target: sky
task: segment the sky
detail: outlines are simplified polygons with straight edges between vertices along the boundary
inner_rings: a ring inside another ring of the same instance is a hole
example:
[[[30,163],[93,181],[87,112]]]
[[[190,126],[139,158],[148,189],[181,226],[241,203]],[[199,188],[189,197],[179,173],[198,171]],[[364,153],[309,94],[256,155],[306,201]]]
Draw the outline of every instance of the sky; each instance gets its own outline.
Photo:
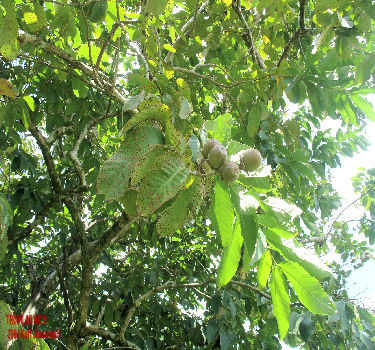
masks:
[[[375,168],[375,122],[369,121],[365,131],[365,135],[372,144],[369,146],[367,151],[362,151],[353,157],[349,157],[341,158],[341,167],[332,170],[332,181],[334,187],[342,198],[342,203],[344,207],[359,197],[359,194],[354,194],[351,178],[358,173],[358,168],[362,167],[366,169]],[[364,266],[353,272],[349,278],[349,282],[347,287],[350,298],[356,299],[367,307],[375,308],[375,278],[368,278],[374,275],[375,267],[375,260],[369,260]],[[356,218],[360,218],[362,212],[354,207],[343,213],[343,218],[347,219]],[[366,98],[375,106],[375,95],[370,95]]]

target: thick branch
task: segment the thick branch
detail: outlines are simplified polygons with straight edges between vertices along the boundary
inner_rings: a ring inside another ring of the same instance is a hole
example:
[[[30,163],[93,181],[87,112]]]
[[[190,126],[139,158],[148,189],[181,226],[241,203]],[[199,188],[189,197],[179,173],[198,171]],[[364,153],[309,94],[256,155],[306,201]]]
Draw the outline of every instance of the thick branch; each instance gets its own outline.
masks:
[[[69,152],[69,155],[71,159],[78,176],[80,180],[80,185],[83,187],[87,187],[86,179],[82,165],[78,158],[78,154],[79,148],[83,140],[86,136],[88,132],[96,123],[94,120],[88,122],[83,130],[79,136],[77,140],[73,150]]]

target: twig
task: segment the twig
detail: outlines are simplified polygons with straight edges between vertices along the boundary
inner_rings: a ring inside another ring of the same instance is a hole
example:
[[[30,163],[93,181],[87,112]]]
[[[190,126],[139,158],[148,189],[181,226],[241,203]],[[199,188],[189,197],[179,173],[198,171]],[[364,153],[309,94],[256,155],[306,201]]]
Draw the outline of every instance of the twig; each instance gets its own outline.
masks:
[[[68,152],[71,159],[78,176],[79,176],[80,181],[80,185],[83,187],[87,187],[86,179],[82,165],[78,158],[78,151],[81,144],[83,140],[86,136],[90,128],[94,126],[97,122],[93,120],[90,120],[86,125],[84,129],[79,136],[74,147],[72,151]]]
[[[27,33],[21,33],[18,37],[19,43],[30,43],[43,50],[47,52],[60,58],[67,63],[72,67],[77,69],[84,73],[87,76],[96,81],[95,76],[95,71],[90,67],[84,63],[80,62],[64,51],[54,45],[45,42],[41,39],[35,36],[31,35]],[[112,89],[111,83],[106,75],[102,72],[98,72],[98,76],[102,79],[103,87],[117,100],[122,104],[125,102],[125,97],[116,89]],[[98,86],[98,90],[102,87]]]
[[[306,31],[304,20],[305,4],[305,0],[299,0],[300,7],[299,8],[299,26],[297,30],[290,39],[289,41],[286,45],[283,51],[281,56],[276,65],[279,67],[282,61],[286,58],[293,43],[298,39],[300,35],[304,34]]]
[[[141,350],[137,345],[127,340],[123,339],[114,333],[102,328],[86,323],[86,325],[84,331],[89,334],[95,334],[107,339],[111,339],[113,341],[122,345],[125,345],[135,350]]]
[[[108,36],[104,42],[99,53],[96,63],[95,67],[95,71],[97,72],[99,71],[99,67],[104,53],[112,38],[115,32],[120,25],[118,22],[114,23]]]
[[[73,130],[73,126],[69,125],[71,126],[63,126],[56,129],[51,132],[46,140],[48,145],[50,146],[59,138],[63,135],[67,134],[69,135]]]
[[[243,14],[241,9],[241,5],[239,0],[236,1],[232,3],[232,6],[241,21],[245,27],[247,31],[247,34],[243,37],[246,45],[249,49],[253,59],[253,61],[257,63],[261,69],[265,69],[266,68],[263,60],[256,48],[253,41],[252,35],[252,30],[248,24]]]
[[[60,200],[60,196],[54,196],[42,209],[39,213],[36,214],[35,219],[24,228],[20,232],[13,235],[11,235],[11,230],[9,233],[9,237],[8,246],[9,246],[25,238],[32,232],[34,228],[38,226],[43,219],[45,218],[47,213],[53,206],[56,203]]]
[[[127,44],[128,44],[129,48],[133,51],[140,57],[144,64],[146,72],[146,77],[149,81],[150,72],[149,67],[147,60],[138,47],[132,43],[131,43],[127,37],[127,32],[122,22],[120,22],[120,25],[124,34],[125,34],[125,38],[124,39]]]
[[[120,338],[123,338],[126,330],[134,313],[136,309],[140,304],[151,296],[155,293],[159,291],[161,291],[165,289],[169,286],[173,285],[173,281],[167,281],[167,282],[160,286],[153,289],[142,295],[135,300],[134,304],[130,309],[122,326],[119,334]]]
[[[205,8],[209,3],[209,1],[205,1],[199,8],[198,10],[195,10],[194,16],[191,17],[184,25],[181,29],[181,32],[185,35],[190,25],[193,24],[196,18]],[[166,56],[164,60],[164,62],[169,62],[173,53],[174,52],[169,51]],[[178,36],[172,45],[173,48],[175,48],[177,44],[181,41],[182,37],[180,36]]]
[[[120,331],[120,337],[124,337],[125,332],[136,309],[142,302],[146,300],[154,294],[158,292],[162,291],[166,289],[183,288],[191,288],[196,289],[194,288],[205,286],[211,283],[216,282],[216,278],[212,278],[204,282],[198,283],[176,283],[172,281],[168,281],[160,286],[154,288],[137,298],[134,303],[132,307],[129,311],[123,324]],[[243,282],[232,280],[227,284],[232,284],[241,286],[252,290],[256,292],[266,298],[270,300],[272,299],[270,295],[253,286]]]
[[[325,242],[331,233],[332,230],[334,225],[337,221],[340,216],[349,208],[358,201],[366,195],[372,190],[373,190],[375,185],[373,185],[368,188],[366,192],[356,199],[349,204],[343,209],[340,212],[335,218],[332,223],[329,230],[328,230],[326,234],[321,237],[314,237],[307,240],[301,241],[302,244],[310,243],[314,243]]]

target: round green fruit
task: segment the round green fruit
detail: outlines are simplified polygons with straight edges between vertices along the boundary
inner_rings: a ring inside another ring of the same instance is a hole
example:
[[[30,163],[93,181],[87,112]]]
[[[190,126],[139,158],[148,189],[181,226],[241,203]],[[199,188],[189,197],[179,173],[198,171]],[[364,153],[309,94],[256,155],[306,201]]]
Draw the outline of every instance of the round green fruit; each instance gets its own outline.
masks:
[[[216,139],[209,139],[204,145],[202,151],[203,156],[206,158],[207,158],[209,153],[213,147],[217,145],[221,145],[219,141]]]
[[[250,172],[254,171],[258,169],[262,163],[262,158],[261,154],[258,150],[254,149],[249,149],[241,156],[240,163],[240,167],[241,169],[247,171],[245,172]]]
[[[226,161],[220,170],[221,174],[221,175],[224,181],[229,182],[233,182],[237,180],[239,176],[240,172],[239,166],[235,163],[231,161],[227,162]]]
[[[220,144],[219,145],[215,145],[210,151],[208,155],[208,161],[212,168],[217,169],[221,167],[224,163],[226,159],[227,155],[227,151],[226,151],[225,147]]]

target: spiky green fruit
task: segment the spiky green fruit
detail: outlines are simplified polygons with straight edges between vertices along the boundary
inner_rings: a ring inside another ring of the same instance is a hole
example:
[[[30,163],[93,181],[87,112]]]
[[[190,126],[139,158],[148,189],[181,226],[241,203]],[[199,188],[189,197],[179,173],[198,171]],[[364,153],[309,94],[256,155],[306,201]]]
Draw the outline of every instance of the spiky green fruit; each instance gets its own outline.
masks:
[[[203,156],[206,158],[207,158],[209,153],[214,146],[219,145],[220,145],[220,142],[216,139],[209,139],[204,145],[202,151]]]
[[[233,182],[237,180],[239,176],[240,172],[239,166],[235,163],[231,161],[228,161],[227,163],[226,161],[220,170],[221,175],[224,181],[228,182]]]
[[[241,156],[240,163],[240,169],[247,171],[245,172],[250,172],[254,171],[258,169],[262,163],[262,157],[260,152],[256,149],[249,149]]]
[[[221,167],[224,163],[226,159],[227,155],[227,151],[226,151],[225,147],[220,144],[219,145],[215,145],[210,151],[208,155],[208,161],[212,168],[217,169]]]

